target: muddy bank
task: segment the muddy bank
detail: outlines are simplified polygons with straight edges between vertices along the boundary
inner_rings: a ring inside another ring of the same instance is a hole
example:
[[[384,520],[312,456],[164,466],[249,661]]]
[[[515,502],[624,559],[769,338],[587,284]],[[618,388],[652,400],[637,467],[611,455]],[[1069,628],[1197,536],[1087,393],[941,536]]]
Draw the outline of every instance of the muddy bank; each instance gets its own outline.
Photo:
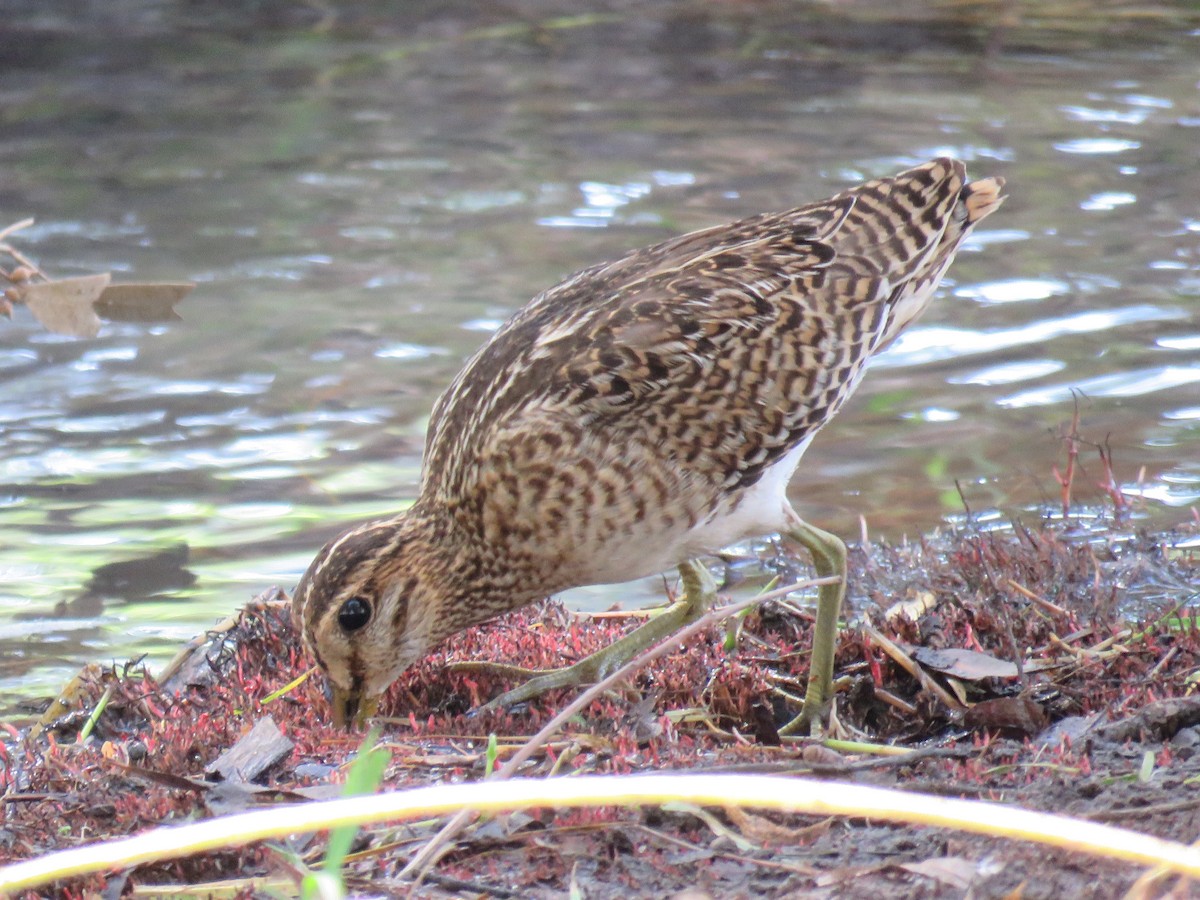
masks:
[[[740,622],[736,651],[726,652],[724,628],[655,664],[624,688],[594,703],[524,765],[526,777],[653,771],[747,771],[844,780],[1054,811],[1188,842],[1200,834],[1200,697],[1200,638],[1194,532],[1147,534],[1094,517],[943,530],[915,543],[853,548],[850,595],[860,620],[841,634],[837,659],[839,720],[848,738],[911,749],[902,757],[854,754],[779,734],[804,688],[811,616],[801,599],[766,603]],[[6,738],[0,860],[13,861],[162,824],[340,792],[344,769],[362,737],[330,728],[319,677],[264,705],[262,701],[308,668],[280,595],[264,595],[210,637],[162,684],[135,667],[86,670],[37,737],[13,730]],[[595,811],[531,811],[485,820],[465,831],[418,892],[422,896],[561,896],[575,884],[584,897],[653,896],[890,896],[985,897],[1120,896],[1141,875],[1138,869],[1017,842],[873,822],[726,811],[616,809]],[[383,784],[394,787],[483,778],[490,733],[502,762],[571,698],[565,692],[506,713],[467,715],[506,685],[488,676],[447,671],[447,660],[494,659],[536,667],[560,663],[602,646],[637,623],[627,616],[576,616],[548,602],[463,634],[403,676],[381,707],[382,740],[391,755]],[[255,897],[266,877],[286,884],[293,870],[280,849],[252,846],[55,886],[62,895],[229,880],[232,892]],[[346,874],[349,888],[400,894],[397,872],[439,825],[373,827],[360,836]],[[324,839],[295,838],[290,849],[314,865],[324,856]],[[768,562],[786,572],[803,567],[784,550]],[[108,700],[82,744],[78,737],[103,696]]]

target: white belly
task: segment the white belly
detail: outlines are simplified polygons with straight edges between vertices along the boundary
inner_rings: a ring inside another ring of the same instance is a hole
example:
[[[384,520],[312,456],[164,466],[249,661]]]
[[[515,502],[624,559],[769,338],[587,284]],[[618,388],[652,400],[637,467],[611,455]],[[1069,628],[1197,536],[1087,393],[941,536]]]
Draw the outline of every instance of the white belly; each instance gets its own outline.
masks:
[[[743,539],[776,533],[786,526],[789,506],[786,496],[787,486],[807,446],[806,441],[794,448],[764,473],[757,483],[743,493],[735,508],[730,503],[717,510],[709,517],[688,530],[636,534],[622,537],[609,537],[604,554],[589,556],[577,584],[619,583],[663,572],[685,561],[714,553]]]
[[[674,563],[716,552],[725,547],[749,537],[771,534],[779,531],[786,525],[789,506],[786,494],[788,485],[810,441],[810,437],[795,447],[763,473],[758,482],[744,492],[736,508],[729,510],[721,509],[710,519],[699,524],[684,535],[679,545]]]

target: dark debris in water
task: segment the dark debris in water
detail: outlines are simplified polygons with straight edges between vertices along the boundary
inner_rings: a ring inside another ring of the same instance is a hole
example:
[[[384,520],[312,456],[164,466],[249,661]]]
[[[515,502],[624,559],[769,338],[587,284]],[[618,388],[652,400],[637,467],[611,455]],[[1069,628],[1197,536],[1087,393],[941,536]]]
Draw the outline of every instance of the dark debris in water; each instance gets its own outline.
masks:
[[[726,653],[720,631],[644,671],[627,689],[597,702],[527,763],[523,775],[684,770],[750,771],[845,779],[1059,811],[1177,839],[1200,834],[1200,805],[1191,798],[1200,775],[1200,644],[1197,552],[1173,549],[1186,535],[1088,531],[1085,539],[1060,522],[1000,529],[955,528],[902,545],[875,543],[851,552],[851,589],[859,619],[842,633],[837,656],[840,722],[852,737],[918,750],[905,759],[846,756],[811,742],[779,737],[806,679],[811,617],[798,603],[769,603],[743,621],[737,652]],[[142,671],[85,670],[39,736],[11,731],[3,744],[0,860],[8,861],[247,806],[335,794],[361,738],[329,727],[319,677],[264,706],[262,700],[308,668],[281,595],[261,597],[201,643],[165,685]],[[1077,860],[1046,848],[891,825],[719,810],[711,821],[685,812],[620,809],[527,813],[491,820],[464,834],[420,896],[561,896],[574,883],[586,885],[586,896],[768,896],[961,896],[964,882],[977,897],[1118,896],[1138,877],[1128,866]],[[502,761],[567,702],[562,692],[508,713],[465,715],[506,686],[490,676],[447,671],[449,660],[492,659],[532,667],[559,666],[610,642],[634,624],[624,616],[578,616],[548,602],[464,633],[403,675],[382,703],[383,738],[393,756],[385,784],[395,787],[482,778],[488,734],[498,735]],[[289,873],[278,852],[260,845],[142,867],[113,885],[193,884]],[[360,848],[391,842],[387,850],[350,865],[350,884],[385,893],[403,890],[396,874],[435,827],[369,830]],[[111,696],[90,737],[76,743],[87,713],[107,690]],[[104,885],[97,877],[54,887],[60,897],[81,896]],[[311,863],[321,860],[324,841],[303,837],[291,848]]]

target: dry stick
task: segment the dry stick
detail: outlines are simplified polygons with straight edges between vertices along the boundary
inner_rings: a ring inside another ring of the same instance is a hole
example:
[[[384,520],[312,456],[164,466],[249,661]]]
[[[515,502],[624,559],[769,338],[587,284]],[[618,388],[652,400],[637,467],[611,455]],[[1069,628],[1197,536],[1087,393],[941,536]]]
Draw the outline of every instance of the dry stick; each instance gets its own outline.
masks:
[[[1051,614],[1065,617],[1070,614],[1067,609],[1052,602],[1010,578],[1007,581],[1007,585],[1044,611]]]
[[[4,242],[0,242],[0,252],[6,253],[12,257],[20,264],[28,268],[36,275],[47,281],[51,280],[34,262],[9,244]]]
[[[156,827],[136,835],[51,853],[0,867],[0,897],[79,875],[117,871],[145,863],[222,848],[243,846],[264,839],[325,830],[343,825],[426,818],[469,806],[496,813],[532,807],[554,809],[661,805],[667,798],[704,806],[735,806],[821,816],[838,815],[949,828],[986,836],[1037,841],[1045,845],[1140,864],[1161,865],[1194,878],[1200,878],[1200,849],[1110,825],[973,800],[919,794],[849,783],[755,775],[668,774],[631,776],[591,775],[549,779],[519,779],[503,782],[444,784],[387,793],[297,804],[286,809],[267,808],[190,823]]]
[[[8,236],[34,224],[35,220],[30,217],[0,229],[0,252],[6,253],[22,265],[29,269],[36,275],[49,282],[49,277],[30,259],[7,243]],[[5,273],[5,278],[10,278],[10,273]]]
[[[0,229],[0,241],[5,241],[9,236],[17,231],[28,227],[34,224],[35,220],[32,218],[27,218]]]
[[[1052,470],[1060,485],[1060,489],[1063,517],[1064,521],[1069,520],[1071,498],[1074,476],[1079,453],[1079,445],[1080,441],[1078,430],[1080,423],[1081,415],[1079,402],[1081,394],[1072,389],[1074,407],[1070,432],[1063,436],[1067,447],[1067,462],[1065,472],[1060,473],[1056,464],[1052,466]]]
[[[960,713],[965,711],[965,707],[949,692],[928,675],[923,668],[896,644],[869,625],[863,625],[863,632],[870,640],[910,674],[927,691],[934,695],[949,709]]]
[[[782,597],[801,589],[837,581],[836,576],[806,580],[714,609],[624,665],[610,675],[586,690],[562,710],[535,735],[502,767],[494,773],[492,780],[508,780],[558,730],[577,713],[617,682],[671,651],[688,638],[748,607]],[[413,857],[399,874],[399,878],[414,878],[418,883],[425,870],[447,849],[448,845],[476,814],[475,810],[465,809],[459,812]]]

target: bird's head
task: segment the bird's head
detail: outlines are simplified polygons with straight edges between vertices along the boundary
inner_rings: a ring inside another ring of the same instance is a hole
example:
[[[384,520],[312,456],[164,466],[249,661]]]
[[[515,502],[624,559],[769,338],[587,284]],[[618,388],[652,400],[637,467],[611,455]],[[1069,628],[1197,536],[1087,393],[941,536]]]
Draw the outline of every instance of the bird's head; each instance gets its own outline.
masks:
[[[428,540],[416,521],[403,514],[398,518],[370,523],[347,532],[326,545],[309,566],[293,594],[292,616],[306,648],[329,679],[333,719],[338,726],[360,724],[375,712],[381,695],[406,667],[422,657],[442,635],[431,625],[436,621],[439,595],[430,573]]]

